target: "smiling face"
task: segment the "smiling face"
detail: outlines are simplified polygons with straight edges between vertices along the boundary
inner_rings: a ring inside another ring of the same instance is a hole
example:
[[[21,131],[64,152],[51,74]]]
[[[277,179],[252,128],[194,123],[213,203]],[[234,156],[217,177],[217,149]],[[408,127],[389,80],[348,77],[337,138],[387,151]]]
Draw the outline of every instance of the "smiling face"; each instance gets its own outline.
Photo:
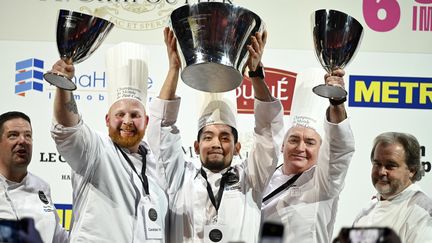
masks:
[[[378,192],[381,194],[382,199],[386,199],[399,193],[412,184],[411,178],[415,175],[410,171],[405,161],[405,151],[402,145],[398,143],[390,144],[383,144],[379,143],[375,148],[372,164],[373,166],[371,175],[373,184]]]
[[[31,160],[32,154],[32,129],[30,123],[24,119],[20,118],[15,118],[5,122],[1,130],[3,131],[0,138],[0,172],[8,179],[16,181],[14,178],[19,178],[18,181],[26,175],[28,166]]]
[[[106,116],[106,124],[109,130],[109,135],[114,142],[120,146],[128,149],[133,152],[137,152],[140,143],[144,136],[148,121],[148,118],[145,112],[144,106],[138,101],[133,99],[123,99],[114,103],[111,107],[108,114]]]
[[[318,153],[320,148],[321,142],[320,136],[315,130],[301,126],[297,126],[289,129],[286,136],[282,149],[283,154],[284,158],[284,166],[283,170],[285,174],[296,174],[307,170],[313,166],[317,161]]]
[[[214,125],[208,125],[202,128],[203,129],[198,141],[195,141],[194,145],[196,154],[199,154],[202,165],[210,170],[214,172],[218,172],[228,167],[231,163],[234,155],[237,155],[239,152],[241,147],[240,143],[234,143],[234,137],[231,126],[226,125],[216,124]]]

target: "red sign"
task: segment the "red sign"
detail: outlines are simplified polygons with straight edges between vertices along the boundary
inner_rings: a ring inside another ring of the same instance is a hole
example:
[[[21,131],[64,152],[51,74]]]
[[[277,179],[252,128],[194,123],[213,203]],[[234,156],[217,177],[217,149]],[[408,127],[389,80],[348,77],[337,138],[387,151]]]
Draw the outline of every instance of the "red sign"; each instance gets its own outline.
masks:
[[[284,109],[284,114],[289,115],[290,113],[296,78],[297,74],[293,72],[272,68],[265,68],[265,80],[269,88],[272,95],[277,98],[281,101]],[[251,81],[249,77],[245,77],[243,80],[241,85],[236,89],[237,103],[237,107],[238,113],[247,114],[253,114],[254,102],[254,95]]]

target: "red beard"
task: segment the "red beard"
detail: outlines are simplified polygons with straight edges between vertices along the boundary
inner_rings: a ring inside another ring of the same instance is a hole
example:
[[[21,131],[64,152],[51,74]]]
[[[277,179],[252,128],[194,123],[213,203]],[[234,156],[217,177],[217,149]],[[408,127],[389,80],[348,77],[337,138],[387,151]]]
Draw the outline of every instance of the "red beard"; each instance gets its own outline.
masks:
[[[122,147],[128,148],[131,147],[138,145],[140,143],[144,136],[144,130],[143,132],[135,131],[136,133],[135,135],[126,137],[121,136],[120,131],[119,129],[114,129],[110,127],[109,130],[109,135],[114,142],[115,143]]]

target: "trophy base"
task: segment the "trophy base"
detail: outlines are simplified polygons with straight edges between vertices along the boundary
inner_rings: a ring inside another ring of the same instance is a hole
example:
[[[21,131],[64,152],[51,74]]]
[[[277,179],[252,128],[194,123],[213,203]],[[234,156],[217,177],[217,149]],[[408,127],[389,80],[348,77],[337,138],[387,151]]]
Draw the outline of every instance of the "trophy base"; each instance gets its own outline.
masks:
[[[63,75],[59,73],[48,72],[44,74],[44,79],[52,85],[65,90],[69,90],[71,91],[76,90],[77,87],[76,86],[72,81]]]
[[[347,96],[347,94],[346,90],[339,86],[329,85],[322,84],[322,85],[315,86],[313,89],[313,92],[318,95],[325,98],[330,98],[338,100],[338,99],[342,99]]]
[[[185,67],[181,74],[182,79],[184,83],[193,88],[201,91],[210,92],[224,92],[232,90],[236,88],[242,83],[243,77],[238,70],[232,67],[221,64],[215,63],[200,63]]]

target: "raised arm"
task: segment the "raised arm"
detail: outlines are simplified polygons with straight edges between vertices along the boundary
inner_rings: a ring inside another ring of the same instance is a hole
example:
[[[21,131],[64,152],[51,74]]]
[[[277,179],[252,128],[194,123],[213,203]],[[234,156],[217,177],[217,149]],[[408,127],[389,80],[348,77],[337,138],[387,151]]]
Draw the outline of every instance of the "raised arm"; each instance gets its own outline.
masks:
[[[332,123],[336,123],[336,124],[341,122],[347,118],[347,114],[345,108],[344,102],[336,100],[329,107],[327,111],[327,120]],[[334,71],[333,70],[332,74],[326,74],[325,77],[325,83],[328,84],[333,85],[340,86],[344,88],[345,84],[344,83],[343,77],[346,73],[341,69],[339,69]]]
[[[180,64],[180,59],[177,50],[176,39],[172,30],[169,29],[169,27],[165,27],[164,32],[164,40],[167,48],[167,52],[169,61],[169,69],[165,80],[159,94],[159,98],[165,100],[172,100],[176,98],[176,92],[179,74]]]
[[[283,109],[281,103],[271,95],[270,91],[265,81],[258,72],[253,78],[249,75],[252,81],[255,97],[254,111],[255,115],[254,143],[247,159],[248,177],[255,194],[256,199],[260,201],[262,192],[268,179],[274,171],[277,163],[283,138]],[[249,56],[247,64],[250,71],[255,72],[262,68],[261,58],[262,58],[267,37],[267,32],[264,31],[263,34],[257,33],[251,37],[251,45],[248,46]]]
[[[261,60],[266,42],[267,37],[267,33],[265,30],[262,34],[258,32],[253,36],[251,38],[251,43],[248,47],[249,53],[249,57],[247,63],[249,70],[255,72],[263,68],[263,63],[262,65]],[[268,87],[263,78],[258,76],[254,77],[250,77],[252,82],[253,87],[255,96],[255,98],[261,101],[269,102],[274,100],[268,88]]]
[[[157,162],[156,166],[161,175],[161,180],[163,187],[168,189],[167,192],[169,196],[175,193],[181,185],[182,181],[182,177],[184,170],[184,162],[182,145],[177,127],[175,125],[181,100],[176,97],[176,92],[179,74],[180,64],[180,60],[177,52],[176,39],[172,31],[167,26],[164,30],[164,36],[169,62],[169,69],[165,80],[161,88],[158,98],[152,99],[149,106],[150,116],[149,123],[146,134],[149,145]]]
[[[58,123],[66,127],[71,127],[77,125],[79,121],[79,116],[77,106],[73,96],[73,92],[57,88],[54,101],[54,117]],[[52,67],[52,72],[57,73],[61,73],[65,75],[69,78],[73,78],[75,70],[73,65],[69,64],[62,60],[58,60]]]

